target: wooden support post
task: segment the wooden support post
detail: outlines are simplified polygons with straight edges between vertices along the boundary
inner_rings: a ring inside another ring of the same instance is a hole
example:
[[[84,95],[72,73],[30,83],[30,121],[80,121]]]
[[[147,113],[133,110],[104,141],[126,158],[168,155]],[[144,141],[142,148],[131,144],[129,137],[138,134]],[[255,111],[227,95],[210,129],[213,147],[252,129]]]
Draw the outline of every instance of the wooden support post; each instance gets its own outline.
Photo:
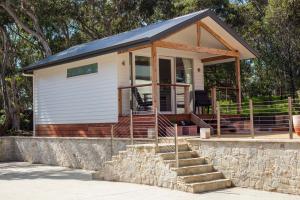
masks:
[[[196,26],[197,30],[197,46],[200,47],[201,43],[201,27],[200,22],[197,22]]]
[[[112,125],[111,128],[111,158],[113,155],[113,145],[114,131],[114,125]]]
[[[155,144],[157,149],[158,147],[158,141],[159,143],[158,139],[159,141],[158,128],[158,112],[156,107],[155,112]]]
[[[289,121],[289,138],[292,139],[293,139],[293,122],[292,109],[293,111],[292,106],[292,98],[290,97],[288,97],[288,105]]]
[[[157,102],[157,92],[158,94],[157,87],[158,89],[157,85],[158,81],[157,83],[157,50],[156,46],[152,44],[151,49],[151,56],[152,72],[152,76],[151,74],[152,82],[152,107],[154,111],[157,107],[158,109]]]
[[[118,88],[118,108],[119,116],[122,116],[122,108],[123,110],[122,105],[122,89]]]
[[[134,140],[133,133],[133,113],[131,109],[130,112],[130,135],[131,145],[133,145],[133,138]]]
[[[185,86],[184,89],[184,109],[186,114],[189,114],[190,112],[190,103],[189,96],[190,98],[189,90],[189,86]]]
[[[235,58],[235,65],[236,77],[236,81],[237,97],[237,105],[238,103],[237,112],[240,113],[241,113],[241,100],[242,102],[241,97],[241,80],[240,63],[240,58],[239,56]]]
[[[220,137],[221,135],[221,120],[220,105],[218,101],[217,104],[216,108],[217,114],[217,136]]]
[[[179,153],[178,140],[178,135],[177,124],[174,125],[175,133],[175,156],[176,164],[176,168],[179,168],[179,158],[178,151]]]
[[[249,101],[250,120],[250,130],[251,136],[254,140],[255,135],[254,124],[254,119],[253,106],[253,102],[251,98]]]
[[[130,75],[130,83],[131,87],[134,85],[134,76],[133,61],[133,57],[132,52],[129,52],[129,59]],[[134,107],[134,100],[133,89],[134,88],[130,88],[130,109],[132,109],[133,111]]]
[[[216,112],[217,100],[216,87],[215,86],[211,88],[211,94],[212,106],[212,110],[213,114],[214,114],[218,113]]]

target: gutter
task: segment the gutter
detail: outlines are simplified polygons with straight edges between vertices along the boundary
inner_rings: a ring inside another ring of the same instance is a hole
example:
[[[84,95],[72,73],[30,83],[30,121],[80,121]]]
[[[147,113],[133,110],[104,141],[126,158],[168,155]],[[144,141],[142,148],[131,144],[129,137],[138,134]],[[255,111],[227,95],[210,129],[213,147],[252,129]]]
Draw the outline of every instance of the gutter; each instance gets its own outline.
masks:
[[[27,74],[23,72],[22,75],[22,76],[27,77],[32,77],[33,79],[34,75],[35,74]]]

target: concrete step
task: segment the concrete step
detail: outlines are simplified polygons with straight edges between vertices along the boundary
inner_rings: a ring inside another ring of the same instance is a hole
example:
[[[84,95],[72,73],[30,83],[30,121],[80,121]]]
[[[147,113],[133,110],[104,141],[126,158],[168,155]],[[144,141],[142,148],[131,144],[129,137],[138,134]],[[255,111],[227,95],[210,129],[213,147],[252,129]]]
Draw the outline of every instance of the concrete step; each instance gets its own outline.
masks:
[[[206,164],[205,159],[203,158],[197,157],[199,158],[191,158],[183,159],[179,159],[179,167],[192,166]],[[165,160],[165,163],[171,165],[169,166],[173,168],[176,167],[176,160]]]
[[[186,183],[194,183],[205,182],[214,180],[223,179],[224,177],[222,173],[220,172],[211,172],[209,173],[205,173],[192,175],[184,176],[179,176],[179,180],[180,180]]]
[[[217,180],[210,181],[198,183],[187,184],[188,192],[198,193],[210,191],[221,189],[223,189],[231,187],[232,184],[230,180],[228,179],[221,179]]]
[[[213,166],[214,165],[208,164],[203,164],[205,165],[188,166],[187,167],[173,168],[174,171],[176,171],[178,176],[183,176],[199,174],[212,172],[214,171]]]
[[[199,157],[197,153],[198,152],[192,151],[181,151],[183,152],[178,152],[178,155],[179,159],[195,158]],[[175,153],[168,152],[166,153],[161,153],[157,154],[159,155],[165,160],[175,160]]]
[[[163,153],[174,152],[175,150],[175,145],[169,144],[160,144],[159,147],[158,153]],[[190,151],[190,150],[187,144],[182,144],[178,145],[179,147],[179,151]]]

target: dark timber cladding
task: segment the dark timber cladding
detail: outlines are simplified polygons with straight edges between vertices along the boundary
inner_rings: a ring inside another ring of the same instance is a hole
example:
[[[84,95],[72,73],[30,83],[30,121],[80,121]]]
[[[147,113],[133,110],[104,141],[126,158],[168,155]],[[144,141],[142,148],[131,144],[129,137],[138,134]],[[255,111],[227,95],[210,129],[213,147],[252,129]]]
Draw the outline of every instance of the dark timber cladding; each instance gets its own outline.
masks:
[[[206,17],[210,17],[233,37],[252,53],[253,55],[258,56],[257,52],[248,45],[241,37],[237,36],[235,32],[224,23],[216,16],[214,12],[208,9],[207,9],[172,19],[155,23],[141,28],[134,29],[134,30],[122,33],[105,38],[74,46],[61,52],[51,56],[39,61],[34,64],[24,68],[24,72],[31,72],[36,69],[44,68],[49,67],[60,64],[105,54],[120,51],[145,45],[149,45],[154,42],[161,39],[186,27]]]
[[[114,124],[110,123],[93,123],[89,124],[44,124],[36,125],[36,136],[55,137],[110,137],[110,133],[111,127]]]

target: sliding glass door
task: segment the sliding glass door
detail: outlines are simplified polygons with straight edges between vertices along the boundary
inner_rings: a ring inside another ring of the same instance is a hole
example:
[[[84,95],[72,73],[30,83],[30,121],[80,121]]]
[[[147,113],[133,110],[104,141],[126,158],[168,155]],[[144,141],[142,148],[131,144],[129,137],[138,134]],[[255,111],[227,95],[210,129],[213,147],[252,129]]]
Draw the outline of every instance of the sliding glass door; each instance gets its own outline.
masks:
[[[190,105],[191,107],[194,105],[191,105],[193,101],[193,97],[192,93],[193,89],[193,60],[189,58],[181,58],[177,57],[178,58],[175,58],[176,78],[176,84],[189,84],[190,96]],[[184,88],[182,87],[176,87],[176,113],[184,113]]]
[[[160,84],[159,89],[159,99],[160,111],[166,113],[170,113],[174,110],[173,108],[174,94],[173,96],[172,86],[171,86],[174,82],[174,75],[173,77],[174,71],[173,69],[174,67],[172,58],[159,58],[159,73],[158,80]]]

